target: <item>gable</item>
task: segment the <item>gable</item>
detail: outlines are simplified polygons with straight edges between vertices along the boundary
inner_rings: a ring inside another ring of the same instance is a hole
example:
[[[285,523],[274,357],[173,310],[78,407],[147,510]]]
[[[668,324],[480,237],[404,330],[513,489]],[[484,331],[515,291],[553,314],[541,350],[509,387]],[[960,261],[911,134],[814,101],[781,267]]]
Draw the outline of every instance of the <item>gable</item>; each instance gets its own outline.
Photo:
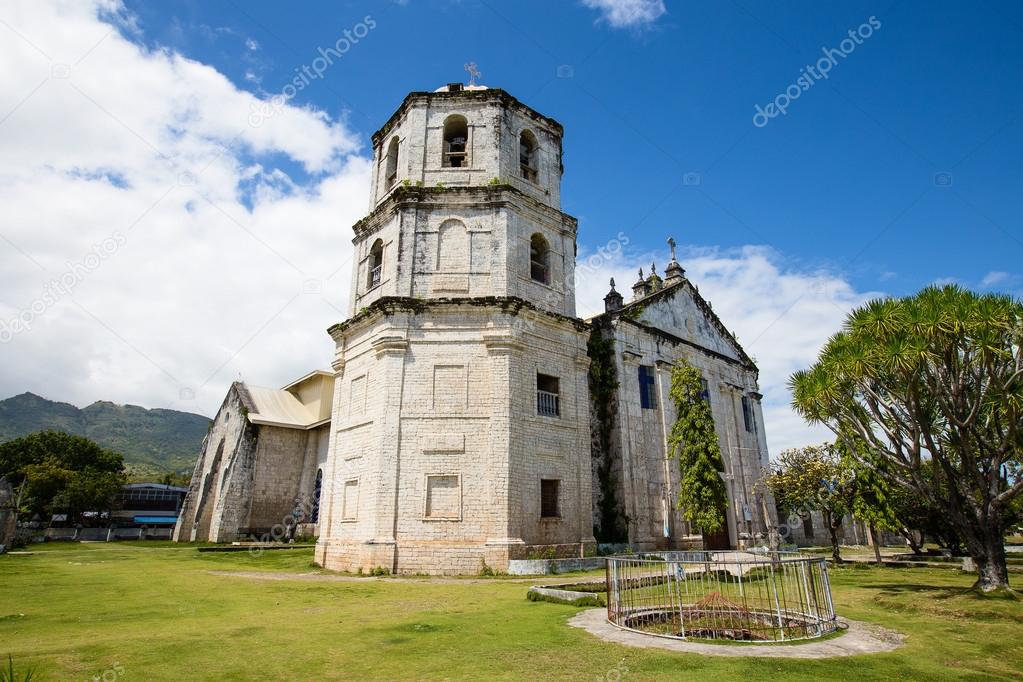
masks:
[[[623,309],[622,315],[643,324],[741,363],[752,365],[752,361],[706,302],[686,281],[649,296]]]

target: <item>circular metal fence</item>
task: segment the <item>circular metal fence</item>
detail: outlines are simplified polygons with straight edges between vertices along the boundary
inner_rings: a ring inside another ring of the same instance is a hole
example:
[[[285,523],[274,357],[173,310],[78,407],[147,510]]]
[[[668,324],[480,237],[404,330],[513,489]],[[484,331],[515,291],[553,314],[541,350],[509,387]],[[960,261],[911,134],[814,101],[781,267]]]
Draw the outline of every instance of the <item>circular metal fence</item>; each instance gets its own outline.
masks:
[[[761,554],[747,551],[691,552],[662,552],[607,558],[608,622],[621,628],[659,636],[686,639],[724,639],[738,641],[786,641],[818,637],[834,631],[837,626],[825,559],[783,552]]]

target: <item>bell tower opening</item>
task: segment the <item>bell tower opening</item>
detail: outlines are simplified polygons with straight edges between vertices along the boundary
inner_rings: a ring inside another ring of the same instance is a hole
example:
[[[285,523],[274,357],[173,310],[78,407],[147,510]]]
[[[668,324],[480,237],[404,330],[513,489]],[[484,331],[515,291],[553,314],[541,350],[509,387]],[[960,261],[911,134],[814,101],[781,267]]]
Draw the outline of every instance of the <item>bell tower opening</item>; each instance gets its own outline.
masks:
[[[397,137],[392,138],[389,144],[387,154],[385,160],[385,187],[388,189],[394,185],[397,179],[398,154],[399,148],[399,141]]]
[[[536,159],[537,153],[537,144],[536,139],[532,132],[525,130],[520,134],[519,145],[519,154],[520,172],[522,177],[532,183],[536,183],[538,177]]]
[[[468,133],[468,123],[465,117],[457,114],[448,117],[444,123],[443,134],[444,138],[442,166],[448,168],[460,168],[468,165],[467,151]]]

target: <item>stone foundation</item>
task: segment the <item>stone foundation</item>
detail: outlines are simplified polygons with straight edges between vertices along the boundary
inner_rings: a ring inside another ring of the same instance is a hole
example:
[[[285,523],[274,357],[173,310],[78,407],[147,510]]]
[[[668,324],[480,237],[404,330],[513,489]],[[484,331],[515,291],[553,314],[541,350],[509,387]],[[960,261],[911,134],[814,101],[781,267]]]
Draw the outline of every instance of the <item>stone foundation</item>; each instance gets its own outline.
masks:
[[[453,543],[440,541],[372,542],[321,542],[316,545],[315,563],[329,570],[354,573],[383,569],[390,573],[410,575],[415,574],[444,575],[479,575],[485,566],[493,571],[508,572],[511,561],[561,559],[578,559],[596,552],[596,543],[578,543],[555,545],[490,544],[486,543],[475,544]]]

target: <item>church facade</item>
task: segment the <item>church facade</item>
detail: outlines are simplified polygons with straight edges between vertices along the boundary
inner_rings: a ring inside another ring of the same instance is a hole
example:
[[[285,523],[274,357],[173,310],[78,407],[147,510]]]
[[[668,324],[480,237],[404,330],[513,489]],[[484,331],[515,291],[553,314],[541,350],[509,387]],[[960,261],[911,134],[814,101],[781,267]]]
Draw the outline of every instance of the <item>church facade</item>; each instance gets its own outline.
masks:
[[[352,279],[350,319],[329,329],[336,344],[334,409],[316,561],[329,569],[438,573],[476,573],[484,565],[500,570],[517,558],[584,556],[595,551],[597,538],[628,542],[636,549],[685,546],[700,542],[674,507],[679,475],[666,453],[666,430],[675,417],[665,398],[670,365],[682,356],[704,372],[726,462],[725,478],[730,497],[728,533],[715,541],[724,547],[750,543],[765,532],[773,505],[755,497],[754,484],[767,460],[755,367],[673,260],[667,283],[654,276],[639,282],[629,305],[610,296],[605,314],[588,322],[575,317],[576,220],[561,210],[562,126],[500,90],[454,84],[431,93],[412,93],[374,137],[375,166],[369,215],[354,226],[356,259]],[[617,387],[598,411],[590,395],[594,337],[608,340]]]
[[[333,391],[319,441],[326,449],[313,458],[304,450],[298,495],[308,495],[316,479],[315,562],[332,570],[470,574],[489,568],[505,571],[517,559],[576,557],[597,553],[599,542],[627,543],[635,550],[707,546],[732,547],[763,543],[776,512],[755,486],[768,459],[755,366],[672,257],[664,277],[641,275],[628,302],[611,286],[604,313],[586,321],[575,313],[577,220],[561,210],[562,126],[499,89],[453,84],[434,92],[412,92],[373,138],[374,169],[368,215],[355,225],[349,317],[328,330],[336,345],[330,373]],[[682,358],[702,371],[721,446],[728,498],[726,531],[704,539],[689,528],[676,508],[679,466],[667,456],[667,436],[675,416],[668,396],[670,368]],[[195,476],[208,475],[200,460]]]

